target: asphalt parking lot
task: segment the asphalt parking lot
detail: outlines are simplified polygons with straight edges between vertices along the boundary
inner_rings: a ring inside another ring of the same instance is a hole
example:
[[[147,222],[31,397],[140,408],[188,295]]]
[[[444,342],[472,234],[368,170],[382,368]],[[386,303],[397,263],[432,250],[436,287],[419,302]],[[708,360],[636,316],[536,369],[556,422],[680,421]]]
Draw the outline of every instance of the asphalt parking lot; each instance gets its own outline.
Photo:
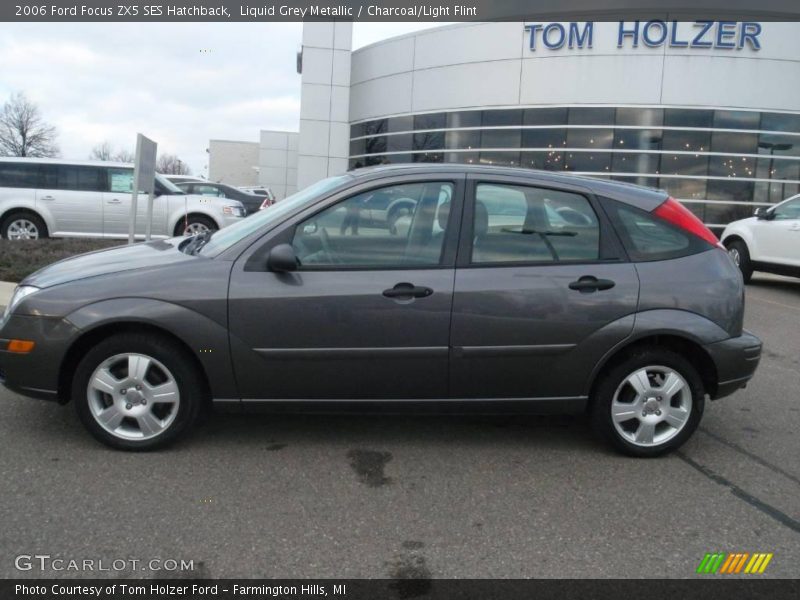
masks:
[[[64,408],[0,391],[0,577],[79,576],[73,572],[16,571],[13,560],[20,554],[46,554],[67,559],[158,559],[194,560],[193,577],[481,577],[691,577],[706,552],[774,552],[764,577],[797,577],[800,550],[800,281],[757,275],[747,289],[746,327],[764,339],[765,351],[759,371],[747,390],[707,406],[701,429],[679,454],[656,460],[622,458],[592,438],[585,418],[547,417],[287,416],[219,416],[201,426],[185,441],[165,451],[147,454],[117,453],[98,444],[82,429],[71,407]],[[112,576],[158,577],[168,573],[140,570],[104,573]]]

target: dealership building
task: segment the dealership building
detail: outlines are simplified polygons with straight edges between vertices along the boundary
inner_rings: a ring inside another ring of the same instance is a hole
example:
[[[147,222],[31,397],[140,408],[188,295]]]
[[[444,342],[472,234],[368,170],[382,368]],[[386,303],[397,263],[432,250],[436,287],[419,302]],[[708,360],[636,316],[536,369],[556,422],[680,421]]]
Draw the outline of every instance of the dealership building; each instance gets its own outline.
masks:
[[[298,69],[302,78],[301,114],[297,136],[287,135],[285,147],[279,144],[279,132],[263,132],[250,178],[283,196],[329,175],[374,164],[428,162],[504,165],[584,174],[663,188],[683,202],[709,225],[722,225],[752,213],[754,206],[772,204],[800,191],[800,22],[679,22],[655,21],[462,23],[395,37],[352,51],[352,23],[305,23]],[[212,143],[209,177],[224,180],[230,176],[219,165],[232,162],[222,150],[215,152]]]

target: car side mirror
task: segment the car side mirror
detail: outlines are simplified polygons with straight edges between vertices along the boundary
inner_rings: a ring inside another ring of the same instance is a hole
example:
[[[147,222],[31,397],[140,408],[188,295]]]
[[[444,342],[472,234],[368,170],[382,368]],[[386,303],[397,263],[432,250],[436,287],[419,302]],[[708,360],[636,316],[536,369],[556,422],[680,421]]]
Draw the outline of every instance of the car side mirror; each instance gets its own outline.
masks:
[[[296,255],[293,247],[289,244],[279,244],[272,248],[268,254],[267,263],[267,268],[271,271],[281,273],[296,271],[300,263]]]
[[[757,208],[754,214],[760,220],[771,220],[775,214],[773,212],[767,209],[761,207]]]

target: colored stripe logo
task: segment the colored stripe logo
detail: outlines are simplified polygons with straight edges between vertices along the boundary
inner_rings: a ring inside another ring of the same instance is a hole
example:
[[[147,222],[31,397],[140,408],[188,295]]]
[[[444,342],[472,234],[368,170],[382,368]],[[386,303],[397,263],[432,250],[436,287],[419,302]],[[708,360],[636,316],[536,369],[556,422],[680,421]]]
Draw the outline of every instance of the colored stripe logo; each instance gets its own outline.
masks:
[[[773,557],[773,553],[706,553],[696,571],[699,574],[759,574],[764,572],[767,566]]]

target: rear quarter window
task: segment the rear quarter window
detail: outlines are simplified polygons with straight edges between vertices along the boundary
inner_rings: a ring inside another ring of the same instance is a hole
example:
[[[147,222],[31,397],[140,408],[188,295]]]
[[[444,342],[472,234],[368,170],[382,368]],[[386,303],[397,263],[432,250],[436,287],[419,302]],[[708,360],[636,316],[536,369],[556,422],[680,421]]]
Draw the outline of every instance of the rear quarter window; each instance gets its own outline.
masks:
[[[710,247],[704,241],[688,232],[684,231],[646,211],[606,198],[603,203],[622,242],[630,258],[636,262],[665,260],[687,256],[705,251]]]

